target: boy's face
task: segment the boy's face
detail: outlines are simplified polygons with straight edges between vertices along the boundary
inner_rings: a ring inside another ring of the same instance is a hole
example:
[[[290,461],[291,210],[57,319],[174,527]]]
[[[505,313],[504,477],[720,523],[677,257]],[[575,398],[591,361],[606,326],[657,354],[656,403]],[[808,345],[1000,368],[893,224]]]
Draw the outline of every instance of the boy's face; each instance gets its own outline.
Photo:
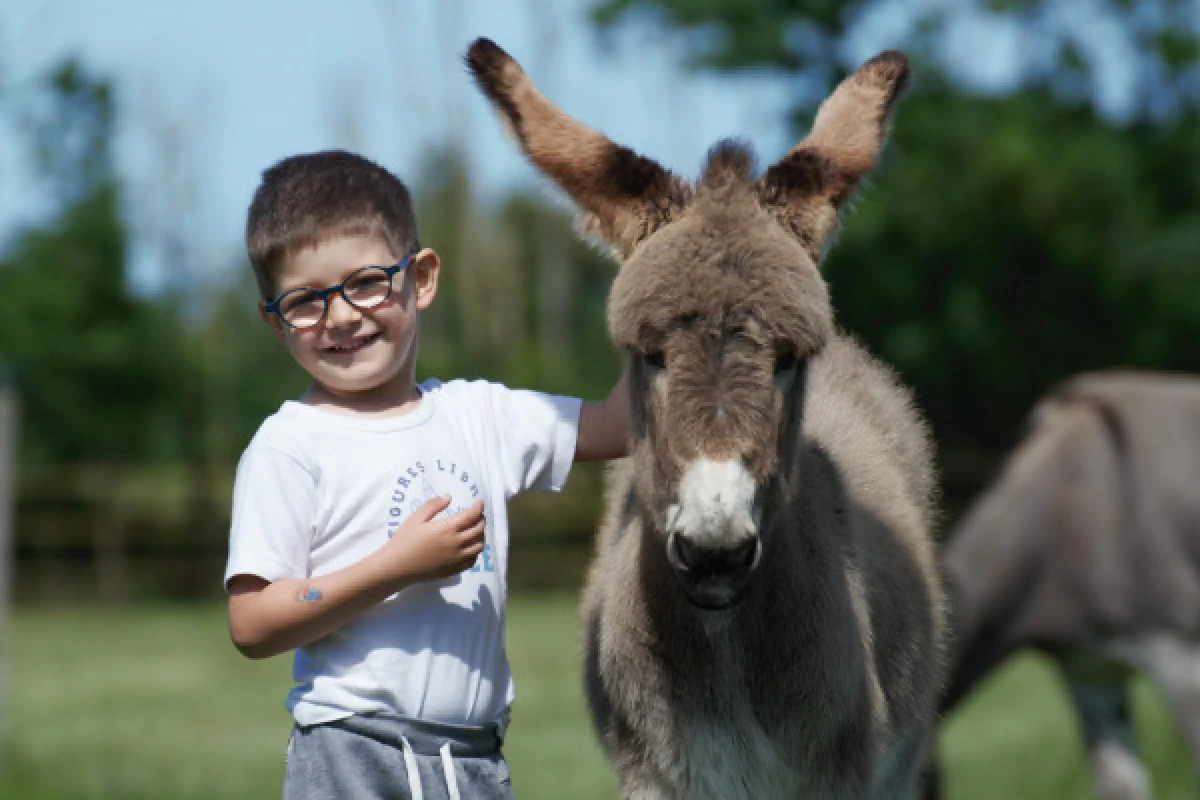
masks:
[[[435,252],[427,248],[414,256],[408,267],[392,278],[392,294],[381,304],[366,311],[351,306],[338,292],[329,296],[326,317],[314,327],[296,331],[283,324],[276,315],[264,312],[264,317],[298,362],[323,389],[336,396],[363,400],[377,394],[382,398],[407,399],[413,383],[417,350],[418,312],[428,307],[435,296],[440,263]],[[337,236],[287,258],[279,271],[277,296],[296,288],[322,289],[338,284],[354,271],[366,266],[390,267],[400,260],[379,237],[364,235]]]

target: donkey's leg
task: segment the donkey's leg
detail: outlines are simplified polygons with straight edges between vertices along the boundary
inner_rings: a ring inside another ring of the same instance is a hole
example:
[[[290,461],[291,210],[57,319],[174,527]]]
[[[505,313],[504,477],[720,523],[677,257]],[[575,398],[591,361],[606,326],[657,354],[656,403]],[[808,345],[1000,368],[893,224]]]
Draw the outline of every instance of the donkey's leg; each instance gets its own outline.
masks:
[[[1163,694],[1192,757],[1194,766],[1200,772],[1200,645],[1171,635],[1162,635],[1148,638],[1146,644],[1145,655],[1149,672],[1159,686]]]
[[[1064,670],[1074,703],[1081,718],[1097,796],[1103,800],[1148,800],[1150,796],[1149,779],[1137,755],[1130,711],[1127,681],[1119,678],[1106,680],[1095,675],[1085,676]]]
[[[923,795],[920,790],[925,769],[932,761],[931,752],[936,750],[936,736],[933,731],[922,729],[899,737],[882,757],[875,776],[871,797],[878,800],[915,800],[919,797],[927,798],[931,796],[927,790]],[[932,797],[938,797],[936,787]]]
[[[943,790],[942,771],[940,757],[936,754],[932,754],[923,766],[920,781],[920,794],[921,800],[942,800],[944,794]]]

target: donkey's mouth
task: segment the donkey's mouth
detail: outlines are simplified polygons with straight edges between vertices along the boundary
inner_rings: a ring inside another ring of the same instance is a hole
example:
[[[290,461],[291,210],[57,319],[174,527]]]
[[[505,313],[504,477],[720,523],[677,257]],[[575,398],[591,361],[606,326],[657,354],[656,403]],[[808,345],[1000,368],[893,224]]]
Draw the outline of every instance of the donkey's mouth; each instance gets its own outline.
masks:
[[[718,610],[727,608],[739,601],[761,559],[762,551],[761,539],[755,535],[733,547],[718,547],[697,545],[678,533],[671,533],[667,543],[667,560],[681,582],[687,599],[694,605],[706,610]]]

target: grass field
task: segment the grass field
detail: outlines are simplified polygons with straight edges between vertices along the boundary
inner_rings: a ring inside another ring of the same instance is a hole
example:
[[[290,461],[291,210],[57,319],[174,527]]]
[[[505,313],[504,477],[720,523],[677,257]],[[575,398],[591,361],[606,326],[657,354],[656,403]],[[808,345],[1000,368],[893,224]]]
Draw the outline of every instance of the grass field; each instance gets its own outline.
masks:
[[[289,719],[281,703],[290,677],[290,658],[253,662],[240,658],[228,643],[221,608],[209,605],[112,610],[86,609],[20,610],[10,622],[3,722],[5,730],[0,796],[6,800],[211,800],[279,797]],[[615,783],[588,727],[578,677],[578,629],[573,598],[562,594],[515,597],[510,608],[509,648],[519,692],[507,748],[517,796],[525,800],[615,798]],[[1092,797],[1075,725],[1050,671],[1035,657],[1024,657],[996,677],[948,724],[943,740],[948,798],[965,800],[1080,799]],[[1190,765],[1156,695],[1143,684],[1136,693],[1137,722],[1159,800],[1200,797]]]

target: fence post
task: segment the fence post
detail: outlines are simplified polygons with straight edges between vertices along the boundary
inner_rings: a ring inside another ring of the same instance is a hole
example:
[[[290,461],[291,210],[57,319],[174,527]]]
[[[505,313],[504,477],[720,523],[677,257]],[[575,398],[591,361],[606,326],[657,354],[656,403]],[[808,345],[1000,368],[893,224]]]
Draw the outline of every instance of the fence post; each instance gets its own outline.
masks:
[[[12,555],[14,548],[14,529],[16,494],[16,475],[19,403],[17,388],[10,375],[0,365],[0,744],[6,738],[8,731],[7,694],[8,622],[11,593]],[[4,759],[0,751],[0,768]]]

